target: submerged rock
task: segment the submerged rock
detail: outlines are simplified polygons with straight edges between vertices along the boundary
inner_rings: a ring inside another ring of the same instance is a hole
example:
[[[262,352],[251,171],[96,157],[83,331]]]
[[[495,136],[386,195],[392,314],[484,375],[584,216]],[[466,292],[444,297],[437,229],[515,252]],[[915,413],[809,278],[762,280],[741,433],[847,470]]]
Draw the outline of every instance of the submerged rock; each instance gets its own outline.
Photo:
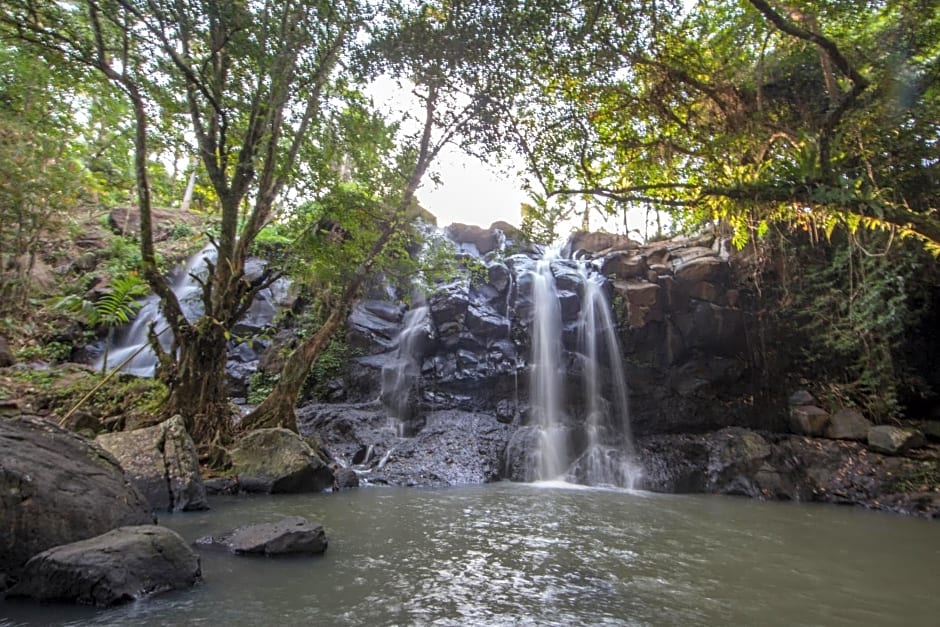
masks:
[[[150,506],[144,496],[132,485],[115,459],[95,443],[40,418],[20,416],[0,419],[0,571],[15,577],[29,558],[49,548],[93,537],[120,526],[153,523]]]
[[[349,468],[341,468],[334,471],[335,481],[333,486],[334,490],[350,489],[359,487],[360,484],[358,474],[353,470]]]
[[[146,497],[154,509],[169,511],[187,511],[208,509],[205,489],[200,472],[196,448],[185,428],[182,417],[178,415],[156,426],[130,431],[98,435],[96,441],[117,459],[133,483]]]
[[[328,466],[299,435],[286,428],[257,429],[244,436],[238,443],[238,447],[231,452],[232,463],[242,489],[249,492],[279,493],[319,492],[332,487],[334,480],[333,474]]]
[[[323,527],[298,516],[292,516],[276,522],[244,526],[221,536],[200,538],[197,543],[203,545],[212,545],[221,546],[236,554],[260,554],[269,556],[304,553],[309,554],[320,554],[326,551],[328,544]]]
[[[30,559],[20,580],[7,594],[11,597],[27,597],[42,601],[61,601],[106,607],[132,601],[148,595],[175,589],[184,589],[193,586],[201,574],[199,558],[175,531],[155,525],[121,527],[92,538],[46,550]]]

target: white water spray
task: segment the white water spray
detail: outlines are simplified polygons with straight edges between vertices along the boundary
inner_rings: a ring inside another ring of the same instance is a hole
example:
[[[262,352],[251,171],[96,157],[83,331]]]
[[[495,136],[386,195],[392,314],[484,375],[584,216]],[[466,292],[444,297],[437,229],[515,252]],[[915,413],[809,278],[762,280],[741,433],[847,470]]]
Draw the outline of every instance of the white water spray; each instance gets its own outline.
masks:
[[[426,304],[407,311],[398,338],[398,346],[394,360],[382,369],[382,378],[381,401],[388,410],[391,423],[399,437],[406,435],[405,425],[410,418],[409,398],[413,387],[420,374],[421,366],[421,344],[427,333],[429,309]]]

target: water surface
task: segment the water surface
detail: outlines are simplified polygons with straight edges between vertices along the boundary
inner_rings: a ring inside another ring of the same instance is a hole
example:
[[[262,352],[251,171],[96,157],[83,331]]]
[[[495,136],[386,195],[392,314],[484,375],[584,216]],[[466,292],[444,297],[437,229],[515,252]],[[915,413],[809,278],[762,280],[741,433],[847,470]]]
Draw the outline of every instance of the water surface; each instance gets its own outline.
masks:
[[[574,624],[647,625],[935,625],[940,615],[940,526],[933,522],[833,506],[764,503],[727,497],[677,496],[540,485],[503,483],[484,486],[437,490],[374,488],[324,495],[215,499],[211,512],[164,516],[161,521],[190,541],[246,523],[272,521],[283,515],[301,515],[325,525],[331,546],[323,557],[276,559],[237,556],[201,549],[204,582],[190,591],[170,593],[109,610],[0,601],[0,625],[395,625],[570,625]]]

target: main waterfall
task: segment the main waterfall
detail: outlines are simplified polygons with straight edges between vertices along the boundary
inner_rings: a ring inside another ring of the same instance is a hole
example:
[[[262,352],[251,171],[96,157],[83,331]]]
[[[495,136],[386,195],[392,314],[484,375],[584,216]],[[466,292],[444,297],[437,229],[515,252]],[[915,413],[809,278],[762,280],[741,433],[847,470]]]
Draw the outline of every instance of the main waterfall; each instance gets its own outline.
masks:
[[[577,266],[578,280],[573,280],[570,260],[559,259],[556,249],[548,249],[531,271],[533,315],[530,338],[531,350],[529,403],[531,408],[530,425],[537,429],[538,441],[532,478],[539,480],[563,479],[590,485],[632,486],[636,472],[630,461],[633,449],[629,420],[628,388],[617,333],[617,326],[604,290],[605,278],[585,262]],[[574,325],[574,342],[567,346],[565,340],[572,330],[563,326],[562,297],[557,286],[556,271],[564,276],[570,287],[576,287],[576,300],[580,306]],[[568,390],[572,391],[580,402],[571,402],[565,396]],[[579,379],[573,387],[572,378]]]

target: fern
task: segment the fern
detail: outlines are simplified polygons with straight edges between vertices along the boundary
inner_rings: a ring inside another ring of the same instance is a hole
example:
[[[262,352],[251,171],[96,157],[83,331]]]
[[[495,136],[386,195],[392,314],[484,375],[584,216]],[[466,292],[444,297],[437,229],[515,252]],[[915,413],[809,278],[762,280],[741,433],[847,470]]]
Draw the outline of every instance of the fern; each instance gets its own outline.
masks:
[[[141,303],[137,299],[146,295],[149,291],[146,284],[135,272],[111,279],[111,290],[93,303],[93,313],[90,320],[91,324],[99,324],[110,328],[122,324],[128,323],[141,307]]]

